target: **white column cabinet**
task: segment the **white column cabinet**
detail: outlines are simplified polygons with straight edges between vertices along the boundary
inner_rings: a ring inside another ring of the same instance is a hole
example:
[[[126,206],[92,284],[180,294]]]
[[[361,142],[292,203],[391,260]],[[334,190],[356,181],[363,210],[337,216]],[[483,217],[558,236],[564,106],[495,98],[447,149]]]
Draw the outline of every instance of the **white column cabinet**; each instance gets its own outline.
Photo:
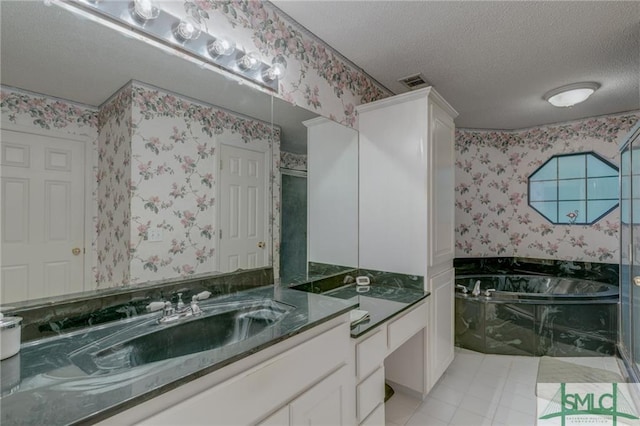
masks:
[[[425,345],[427,371],[426,392],[432,387],[453,359],[453,293],[454,223],[454,122],[457,112],[431,87],[358,106],[359,122],[359,268],[423,276],[426,290],[432,292],[427,302],[430,306]]]
[[[430,312],[429,323],[435,325],[429,337],[429,352],[427,370],[427,383],[431,383],[431,387],[445,371],[453,359],[454,354],[454,272],[451,268],[429,279],[432,296],[436,302],[432,304],[432,308]]]

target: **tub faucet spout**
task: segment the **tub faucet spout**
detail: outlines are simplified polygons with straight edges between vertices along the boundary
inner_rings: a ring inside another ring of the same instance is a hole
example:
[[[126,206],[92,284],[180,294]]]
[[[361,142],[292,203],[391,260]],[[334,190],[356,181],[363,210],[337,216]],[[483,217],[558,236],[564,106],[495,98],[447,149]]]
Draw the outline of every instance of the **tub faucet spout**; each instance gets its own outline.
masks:
[[[472,292],[472,295],[477,297],[478,296],[481,294],[480,283],[481,283],[480,280],[477,280],[474,285]]]

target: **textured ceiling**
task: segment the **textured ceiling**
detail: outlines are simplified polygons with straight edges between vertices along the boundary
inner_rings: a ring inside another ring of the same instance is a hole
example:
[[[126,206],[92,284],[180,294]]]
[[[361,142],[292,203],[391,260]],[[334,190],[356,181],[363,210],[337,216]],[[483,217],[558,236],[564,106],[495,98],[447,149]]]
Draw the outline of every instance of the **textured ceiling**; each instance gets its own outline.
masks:
[[[399,93],[407,90],[395,80],[420,71],[460,113],[456,121],[458,127],[512,129],[630,110],[640,109],[640,2],[520,2],[330,1],[278,1],[274,4],[310,30],[394,92]],[[270,97],[209,72],[88,21],[84,21],[56,7],[45,7],[41,1],[1,1],[0,76],[4,84],[97,106],[132,78],[268,121]],[[569,109],[557,109],[541,99],[549,89],[578,81],[596,81],[603,86],[588,101]],[[304,152],[304,145],[296,146],[295,142],[305,137],[305,129],[298,123],[314,115],[276,99],[275,121],[283,127],[284,147],[294,152]]]
[[[420,71],[460,114],[456,121],[457,127],[504,129],[522,128],[579,118],[640,109],[640,2],[528,1],[494,2],[468,1],[306,1],[273,0],[272,3],[337,50],[395,93],[407,91],[396,80]],[[587,101],[571,108],[559,109],[541,99],[544,93],[559,86],[581,81],[597,81],[602,87]]]

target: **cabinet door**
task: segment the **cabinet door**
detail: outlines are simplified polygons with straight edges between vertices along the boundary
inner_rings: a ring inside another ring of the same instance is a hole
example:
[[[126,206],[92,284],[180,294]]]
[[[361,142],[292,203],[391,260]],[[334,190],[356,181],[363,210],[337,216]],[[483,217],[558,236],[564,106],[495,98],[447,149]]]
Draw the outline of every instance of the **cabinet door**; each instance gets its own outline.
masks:
[[[290,408],[290,420],[292,425],[315,425],[319,426],[330,425],[334,426],[349,425],[355,423],[355,416],[353,412],[353,399],[348,396],[353,393],[353,386],[349,386],[350,380],[349,369],[344,366],[310,389],[291,403]]]
[[[428,359],[430,359],[429,378],[429,388],[431,388],[444,372],[452,361],[454,356],[454,270],[450,269],[430,279],[431,291],[431,318],[429,326],[428,349]]]
[[[286,426],[290,424],[290,409],[289,404],[274,413],[266,419],[259,423],[258,426]]]
[[[455,184],[454,153],[454,124],[452,119],[442,108],[430,101],[429,106],[430,122],[430,129],[428,179],[428,214],[429,268],[440,264],[444,267],[451,267],[454,256],[454,214],[454,188]]]

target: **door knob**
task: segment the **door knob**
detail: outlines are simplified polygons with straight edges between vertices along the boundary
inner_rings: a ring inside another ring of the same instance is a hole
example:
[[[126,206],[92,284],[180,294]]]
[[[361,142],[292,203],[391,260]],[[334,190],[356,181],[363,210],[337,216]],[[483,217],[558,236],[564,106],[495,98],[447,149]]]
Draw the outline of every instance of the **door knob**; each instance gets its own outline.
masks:
[[[640,276],[635,276],[633,279],[633,281],[636,286],[640,286]]]
[[[257,245],[258,248],[264,248],[266,244],[264,243],[266,242],[261,242],[263,241],[257,243]]]
[[[81,249],[77,247],[75,248],[73,248],[72,251],[71,251],[74,256],[78,256],[81,252]]]

